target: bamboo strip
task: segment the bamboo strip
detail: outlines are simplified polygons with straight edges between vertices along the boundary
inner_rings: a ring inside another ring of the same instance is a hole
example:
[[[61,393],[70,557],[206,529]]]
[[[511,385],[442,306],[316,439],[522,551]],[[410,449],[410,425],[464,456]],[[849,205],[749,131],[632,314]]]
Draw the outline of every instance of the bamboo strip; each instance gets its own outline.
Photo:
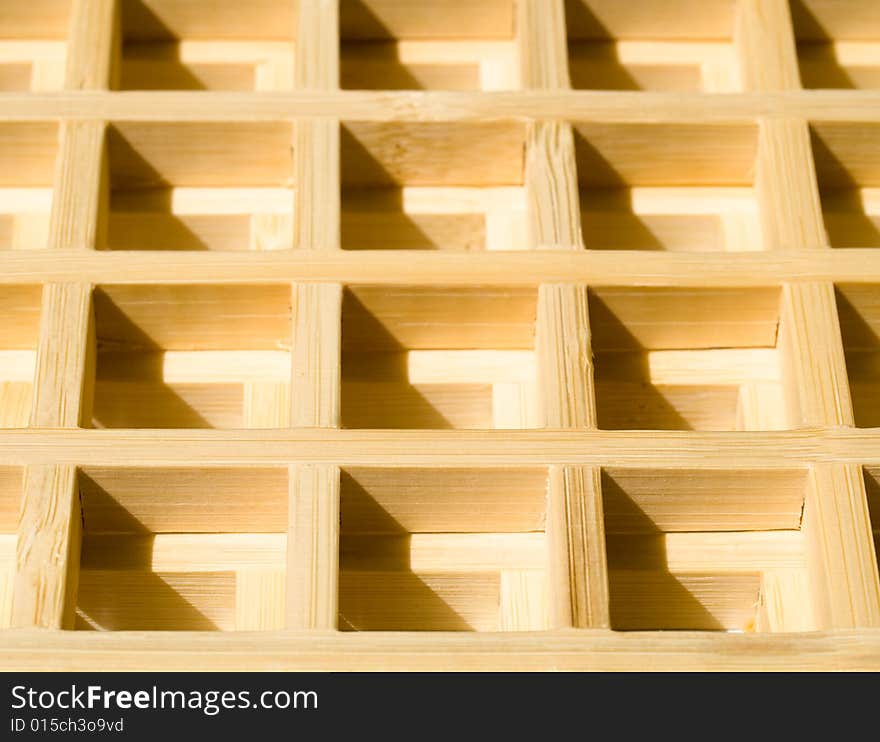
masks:
[[[880,91],[818,90],[728,94],[713,97],[700,93],[626,91],[544,90],[491,92],[333,91],[302,90],[286,93],[182,92],[126,92],[121,94],[70,92],[29,94],[3,93],[0,121],[94,120],[133,121],[270,121],[321,118],[332,118],[365,121],[440,121],[471,122],[526,118],[545,121],[566,120],[605,122],[688,123],[753,123],[756,118],[817,120],[826,122],[875,123]]]
[[[553,467],[550,471],[548,500],[547,533],[550,563],[549,570],[550,576],[551,614],[554,627],[606,628],[610,625],[608,583],[603,512],[599,469],[593,468]]]
[[[803,515],[803,530],[805,536],[818,624],[822,628],[880,627],[880,581],[861,467],[853,465],[823,464],[814,466]]]
[[[287,616],[286,625],[288,629],[332,629],[336,627],[338,594],[339,514],[339,467],[300,465],[290,468],[290,486],[287,577]]]
[[[220,634],[183,632],[81,632],[59,633],[8,631],[0,637],[0,667],[18,672],[44,670],[185,670],[197,666],[205,670],[270,670],[485,671],[601,671],[606,670],[639,671],[673,670],[708,671],[791,671],[880,670],[880,630],[858,630],[778,635],[709,634],[705,632],[625,633],[599,630],[465,635],[458,633],[345,633],[317,635],[313,632]]]

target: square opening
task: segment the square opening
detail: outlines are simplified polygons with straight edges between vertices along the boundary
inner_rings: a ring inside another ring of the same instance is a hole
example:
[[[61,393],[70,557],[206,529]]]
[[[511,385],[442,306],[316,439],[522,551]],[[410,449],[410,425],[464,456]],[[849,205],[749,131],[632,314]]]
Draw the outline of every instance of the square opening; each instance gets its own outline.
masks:
[[[0,123],[0,250],[25,250],[45,248],[48,244],[49,216],[51,207],[56,160],[58,152],[58,125],[53,122],[8,122]]]
[[[132,468],[88,467],[77,474],[84,523],[75,628],[85,630],[177,630],[181,631],[240,630],[280,630],[284,628],[288,478],[287,468]]]
[[[256,91],[288,90],[293,88],[295,18],[294,4],[284,0],[261,0],[257,2],[242,3],[235,0],[196,0],[183,3],[169,0],[132,0],[122,3],[122,23],[123,45],[119,85],[122,90],[201,90]]]
[[[755,251],[763,248],[757,201],[754,190],[754,173],[757,150],[757,129],[754,125],[605,123],[590,122],[574,125],[583,240],[587,249],[663,250],[685,252],[722,251]]]
[[[12,601],[15,572],[18,524],[23,490],[23,469],[19,467],[2,466],[0,470],[0,629],[9,628],[12,616]]]
[[[880,89],[880,21],[876,4],[871,0],[849,0],[844,3],[829,3],[822,0],[791,0],[792,19],[797,40],[801,82],[804,88],[833,89]]]
[[[537,428],[534,339],[537,296],[534,288],[499,288],[351,286],[344,293],[342,315],[342,426],[347,428],[446,429]]]
[[[855,426],[865,428],[880,427],[880,300],[880,288],[875,284],[844,284],[836,287],[836,300],[854,416]]]
[[[589,310],[592,338],[598,422],[601,429],[644,429],[716,431],[784,429],[789,426],[777,340],[780,309],[779,288],[741,289],[713,289],[608,287],[591,289]]]
[[[0,290],[0,428],[23,428],[28,426],[30,421],[41,311],[41,287],[9,285]]]
[[[518,122],[454,123],[346,122],[341,129],[342,249],[402,249],[471,251],[526,249],[526,204],[523,186],[524,166],[525,126]]]
[[[816,629],[804,541],[800,528],[806,488],[805,470],[757,471],[681,470],[610,468],[603,471],[602,482],[609,578],[612,629],[647,631],[659,630],[774,631],[807,631]]]
[[[734,24],[734,3],[727,0],[711,0],[697,4],[676,0],[659,2],[648,0],[629,0],[625,3],[608,0],[565,0],[568,41],[569,67],[572,87],[576,89],[711,92],[732,92],[739,86],[735,53],[732,41]]]
[[[0,92],[47,92],[61,90],[64,84],[67,36],[69,28],[70,0],[45,0],[39,3],[9,2],[3,3],[3,12],[0,18]]]
[[[880,247],[880,153],[876,145],[880,132],[880,123],[812,122],[810,128],[811,139],[826,231],[830,245],[838,248]]]
[[[160,123],[120,122],[109,128],[107,142],[110,177],[110,208],[106,247],[121,250],[267,250],[289,248],[292,244],[293,181],[292,128],[289,123]]]
[[[451,4],[443,0],[413,0],[403,4],[394,0],[340,0],[340,85],[344,89],[437,90],[497,90],[517,88],[519,84],[518,61],[515,38],[516,9],[513,0],[494,0]]]
[[[94,300],[97,347],[97,364],[93,418],[94,427],[119,428],[286,428],[289,418],[291,315],[291,293],[289,285],[106,285],[95,289]]]
[[[343,472],[341,483],[341,515],[339,605],[339,629],[349,631],[490,631],[541,630],[547,628],[545,516],[547,471],[542,469],[509,469],[352,468]]]

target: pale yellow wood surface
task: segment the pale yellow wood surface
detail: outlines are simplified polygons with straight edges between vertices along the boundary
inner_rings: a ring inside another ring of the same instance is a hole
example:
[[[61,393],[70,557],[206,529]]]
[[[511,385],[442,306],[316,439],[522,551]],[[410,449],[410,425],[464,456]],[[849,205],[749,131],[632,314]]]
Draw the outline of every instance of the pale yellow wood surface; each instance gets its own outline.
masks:
[[[0,17],[0,610],[0,661],[4,669],[532,669],[877,669],[880,591],[877,566],[880,448],[880,242],[876,24],[868,0],[573,1],[347,0],[189,0],[35,0]]]
[[[79,576],[79,559],[81,539],[81,516],[76,487],[76,470],[70,465],[54,466],[29,466],[24,479],[21,516],[19,521],[15,565],[14,589],[12,601],[12,625],[16,627],[72,628]]]
[[[600,476],[596,468],[554,467],[550,471],[548,501],[548,541],[550,558],[551,598],[552,617],[556,627],[595,628],[607,628],[609,624],[608,576],[605,549],[605,535]]]
[[[298,465],[290,469],[290,485],[287,571],[286,624],[287,629],[331,629],[336,627],[338,598],[339,512],[339,468],[334,466]]]

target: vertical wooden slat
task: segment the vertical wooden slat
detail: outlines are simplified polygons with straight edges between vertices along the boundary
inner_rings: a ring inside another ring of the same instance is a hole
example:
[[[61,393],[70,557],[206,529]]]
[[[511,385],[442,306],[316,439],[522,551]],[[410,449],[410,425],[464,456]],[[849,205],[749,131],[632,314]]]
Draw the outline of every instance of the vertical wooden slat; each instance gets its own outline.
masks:
[[[755,185],[759,203],[765,249],[798,249],[827,245],[818,191],[815,169],[807,122],[797,119],[766,119],[759,122],[759,141],[756,166]],[[787,0],[743,0],[738,5],[735,37],[739,60],[742,86],[746,91],[767,92],[801,89],[795,39]]]
[[[766,92],[800,88],[800,82],[797,55],[789,8],[789,0],[737,0],[735,38],[740,66],[741,83],[745,89]]]
[[[521,80],[522,87],[526,89],[554,89],[570,87],[565,17],[564,0],[519,0],[517,4],[518,10],[518,21],[517,25],[519,45]]]
[[[25,627],[72,628],[75,612],[82,528],[75,466],[47,464],[27,467],[18,529],[13,598],[13,626]],[[34,427],[74,428],[90,422],[94,382],[95,344],[91,286],[87,284],[50,284],[44,287],[31,418]],[[62,122],[49,228],[49,248],[100,248],[108,201],[108,183],[104,143],[105,123],[98,121]],[[116,0],[73,0],[65,76],[67,90],[109,90],[119,61],[118,10]]]
[[[789,406],[789,419],[794,427],[853,425],[854,420],[833,285],[829,283],[806,283],[802,284],[787,284],[783,288],[778,339],[778,345],[782,358],[783,381]]]
[[[105,149],[105,123],[97,121],[65,122],[60,129],[59,149],[50,218],[48,248],[53,249],[100,249],[106,241],[107,212],[109,207],[109,182]]]
[[[90,423],[95,359],[95,343],[91,287],[84,284],[49,284],[44,287],[40,332],[30,425],[37,427],[59,427],[73,428]]]
[[[121,44],[120,14],[117,0],[73,0],[71,8],[71,21],[65,75],[65,88],[69,90],[97,90],[114,88],[120,66]]]
[[[818,628],[849,628],[880,625],[880,589],[863,479],[857,465],[814,465],[806,495],[802,525],[808,555],[811,591]],[[827,282],[786,284],[783,289],[778,345],[781,351],[790,422],[795,426],[853,426],[853,415],[833,284]],[[756,171],[756,185],[766,250],[795,250],[828,247],[808,126],[804,120],[761,120]],[[742,0],[739,5],[736,34],[744,88],[761,92],[800,89],[800,83],[794,34],[786,0]]]
[[[813,467],[803,514],[803,529],[819,628],[834,629],[865,627],[880,627],[880,580],[861,466],[849,464],[820,464]]]
[[[600,477],[600,470],[595,467],[567,467],[555,466],[550,468],[548,497],[547,536],[550,557],[549,572],[551,625],[558,628],[569,626],[580,628],[607,628],[610,624],[608,576]]]
[[[290,481],[286,626],[290,629],[333,629],[337,626],[339,522],[339,467],[329,465],[291,466]],[[291,425],[298,427],[339,427],[340,419],[341,284],[297,284],[292,288],[293,332],[291,392]],[[294,246],[300,250],[340,250],[340,164],[339,121],[335,119],[298,120],[294,125],[294,174],[297,193],[294,212]],[[300,0],[297,26],[295,82],[298,89],[337,90],[339,71],[338,8],[336,0]]]
[[[547,515],[548,568],[547,593],[551,626],[605,627],[609,625],[608,580],[598,468],[552,467],[549,473]],[[587,286],[571,284],[546,284],[539,286],[535,342],[539,399],[543,424],[550,428],[596,428],[596,417]],[[528,124],[524,177],[531,248],[582,250],[579,189],[572,129],[568,122],[541,121]],[[527,89],[556,89],[569,87],[564,0],[527,0],[518,4],[521,74],[522,86]]]
[[[293,290],[293,339],[291,394],[291,424],[295,427],[338,427],[340,419],[340,393],[341,373],[340,369],[341,289],[340,284],[297,284]]]
[[[287,629],[335,629],[337,624],[339,528],[339,495],[340,469],[332,465],[298,465],[290,467],[290,482],[287,578]]]
[[[24,493],[18,531],[12,612],[12,626],[20,628],[35,627],[58,629],[72,629],[74,624],[81,542],[81,523],[80,506],[76,483],[76,467],[68,465],[31,465],[25,470]]]
[[[335,119],[302,119],[295,122],[294,141],[295,184],[298,194],[294,207],[295,246],[300,249],[333,250],[340,248],[340,158],[339,121]],[[295,81],[298,89],[321,90],[338,90],[339,81],[338,0],[302,0],[299,4],[299,17],[297,27]]]
[[[542,284],[539,290],[537,310],[536,341],[536,353],[539,389],[544,425],[550,428],[596,428],[597,420],[593,380],[593,366],[590,337],[586,286],[571,284]]]
[[[579,249],[583,247],[575,150],[571,125],[561,122],[534,122],[529,125],[526,149],[525,177],[530,241],[534,247]]]

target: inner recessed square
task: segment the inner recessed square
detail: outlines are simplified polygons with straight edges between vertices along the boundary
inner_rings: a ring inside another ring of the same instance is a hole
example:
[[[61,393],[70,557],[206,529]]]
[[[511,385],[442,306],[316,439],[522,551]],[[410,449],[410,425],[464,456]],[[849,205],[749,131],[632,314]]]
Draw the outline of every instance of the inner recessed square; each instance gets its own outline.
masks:
[[[526,249],[526,207],[523,186],[525,126],[518,122],[458,123],[346,122],[341,129],[342,218],[341,235],[343,249],[404,249],[468,251]]]
[[[804,540],[800,528],[806,488],[806,471],[680,470],[611,468],[603,471],[602,482],[610,593],[611,623],[614,630],[705,630],[747,632],[807,631],[816,629]]]
[[[865,247],[880,247],[880,155],[875,144],[880,133],[880,123],[863,123],[813,122],[810,127],[811,139],[827,235],[832,247],[850,248]]]
[[[281,630],[284,626],[284,593],[288,489],[287,468],[242,468],[222,467],[176,468],[90,467],[78,472],[78,484],[82,507],[83,533],[76,619],[76,629],[112,631],[121,630]]]
[[[0,250],[28,250],[45,248],[48,242],[49,215],[51,207],[56,158],[58,151],[58,125],[53,122],[0,122]]]
[[[880,85],[880,53],[877,48],[880,37],[880,21],[875,3],[870,0],[850,0],[844,3],[829,3],[822,0],[791,0],[791,10],[798,50],[801,82],[804,88],[877,89]]]
[[[97,344],[97,365],[93,421],[94,427],[123,428],[285,428],[289,420],[290,354],[291,330],[289,285],[244,286],[234,285],[105,285],[95,290],[94,303]]]
[[[880,427],[880,288],[875,284],[844,284],[836,286],[836,300],[853,409],[855,426],[865,428]]]
[[[243,3],[232,0],[199,0],[183,3],[166,0],[133,0],[122,4],[122,61],[119,78],[120,88],[124,90],[196,90],[263,91],[292,89],[294,58],[292,39],[295,35],[295,4],[282,2]]]
[[[0,92],[46,92],[60,90],[64,83],[67,34],[69,30],[70,0],[47,0],[37,3],[9,2],[3,3],[3,11],[0,17]]]
[[[0,470],[0,629],[9,627],[11,623],[13,586],[15,573],[17,534],[22,495],[23,475],[22,467],[2,466]]]
[[[267,250],[291,247],[293,198],[292,125],[284,122],[254,123],[162,123],[118,122],[108,129],[107,143],[110,177],[110,208],[106,247],[121,250]]]
[[[729,251],[755,251],[763,248],[754,181],[757,135],[754,125],[603,123],[581,123],[574,126],[583,238],[587,249],[666,250],[680,252]]]
[[[341,481],[341,520],[339,598],[339,629],[347,631],[493,631],[540,630],[547,628],[545,515],[547,470],[514,468],[499,469],[355,468],[344,470]]]
[[[442,0],[416,0],[403,4],[394,0],[340,0],[340,85],[344,89],[449,90],[486,90],[515,89],[519,83],[515,29],[516,8],[513,0],[495,0],[491,2],[449,3]]]
[[[536,398],[534,347],[536,292],[533,288],[350,286],[344,293],[342,314],[342,426],[347,428],[450,429],[528,428],[539,426]]]
[[[734,3],[717,0],[696,5],[678,0],[666,0],[662,3],[637,0],[623,4],[609,0],[565,0],[571,85],[574,89],[727,92],[735,91],[739,84],[734,46],[732,42],[734,23]]]
[[[42,291],[40,286],[25,286],[9,285],[0,290],[0,428],[23,428],[29,426],[36,362],[36,350],[38,346]]]
[[[609,287],[590,290],[590,313],[598,422],[601,429],[642,429],[722,431],[783,429],[788,427],[777,333],[780,313],[780,289],[705,289]]]

